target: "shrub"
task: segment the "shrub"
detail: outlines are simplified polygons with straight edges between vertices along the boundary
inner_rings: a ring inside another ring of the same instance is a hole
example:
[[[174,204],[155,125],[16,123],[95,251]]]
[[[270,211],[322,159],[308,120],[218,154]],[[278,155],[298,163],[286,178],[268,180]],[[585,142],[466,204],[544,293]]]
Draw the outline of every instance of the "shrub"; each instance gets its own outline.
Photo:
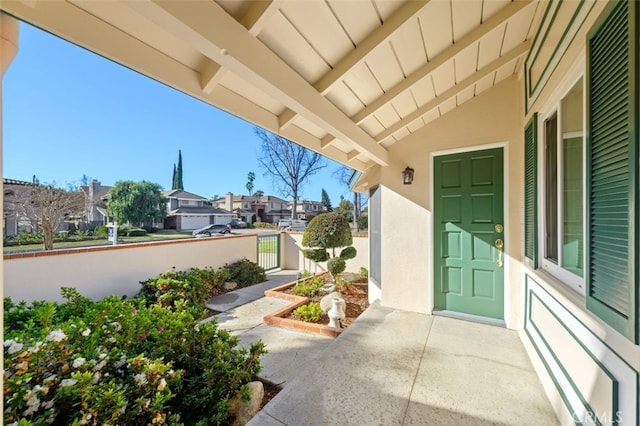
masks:
[[[359,271],[359,275],[364,278],[368,278],[368,272],[367,268],[363,267],[360,267]]]
[[[339,257],[335,257],[330,259],[329,259],[327,263],[327,268],[334,278],[339,274],[343,272],[346,268],[346,264],[345,260]]]
[[[159,304],[166,307],[178,307],[185,303],[190,306],[200,309],[204,315],[205,302],[210,298],[216,295],[230,276],[229,272],[224,267],[217,270],[209,267],[204,269],[194,268],[188,271],[166,271],[158,276],[141,282],[142,288],[138,294],[149,304]]]
[[[303,255],[311,260],[316,262],[327,261],[327,268],[335,280],[338,274],[344,271],[346,267],[346,260],[356,257],[357,252],[355,248],[351,246],[352,242],[352,236],[349,224],[345,217],[337,213],[324,213],[313,218],[309,223],[303,235],[302,246],[312,248],[303,250]],[[336,248],[344,247],[337,258],[335,253]],[[331,251],[332,257],[328,252]]]
[[[303,321],[310,322],[315,322],[319,321],[322,316],[323,312],[321,308],[319,303],[315,302],[311,302],[306,305],[301,306],[297,308],[294,312],[295,314],[300,316]]]
[[[184,304],[177,310],[155,304],[148,306],[140,299],[128,299],[112,296],[93,303],[73,290],[67,288],[65,304],[39,302],[29,306],[5,298],[4,386],[4,423],[37,424],[178,424],[226,424],[229,420],[229,402],[260,369],[259,358],[265,352],[262,343],[253,344],[249,349],[236,349],[238,340],[225,331],[217,329],[215,322],[199,323],[191,308]]]
[[[294,293],[299,296],[303,296],[310,297],[314,295],[318,290],[326,284],[326,280],[321,277],[314,277],[296,285],[293,289]]]
[[[101,225],[94,230],[93,235],[99,237],[106,237],[108,234],[108,227],[105,225]]]
[[[266,280],[266,275],[265,270],[256,263],[244,258],[241,260],[225,266],[229,273],[229,280],[237,283],[239,287],[242,287],[262,282]]]
[[[367,230],[368,228],[368,216],[359,216],[358,219],[357,224],[358,222],[358,229],[363,230]]]
[[[143,236],[147,235],[147,231],[141,228],[129,228],[126,235],[130,237]]]
[[[275,223],[260,222],[256,222],[252,224],[252,227],[258,229],[277,229],[277,224]]]

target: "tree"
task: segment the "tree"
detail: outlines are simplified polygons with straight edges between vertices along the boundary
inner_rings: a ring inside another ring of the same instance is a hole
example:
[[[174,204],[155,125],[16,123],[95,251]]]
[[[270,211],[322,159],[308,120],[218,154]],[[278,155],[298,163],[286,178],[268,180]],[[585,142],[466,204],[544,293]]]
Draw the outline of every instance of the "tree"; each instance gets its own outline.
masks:
[[[255,173],[253,172],[249,172],[247,178],[246,188],[247,188],[249,195],[251,195],[254,187]]]
[[[52,250],[55,231],[67,220],[74,219],[81,215],[84,209],[84,193],[78,189],[66,190],[50,185],[33,184],[25,186],[16,190],[12,201],[13,207],[18,214],[28,218],[33,223],[37,225],[43,237],[43,250]],[[38,180],[34,177],[34,183]]]
[[[354,204],[350,202],[350,201],[343,198],[340,202],[338,206],[334,210],[334,212],[344,217],[347,221],[351,221],[353,217],[354,205]]]
[[[129,223],[138,226],[148,223],[155,223],[163,221],[166,216],[166,204],[167,200],[161,193],[161,188],[159,184],[145,181],[138,182],[128,181],[119,181],[113,186],[109,192],[109,199],[107,205],[107,209],[110,216],[120,223]]]
[[[172,189],[184,190],[183,179],[182,159],[181,150],[179,150],[179,155],[177,167],[174,163],[173,178],[172,185]]]
[[[353,199],[352,220],[356,227],[357,232],[361,229],[359,225],[359,219],[363,206],[368,200],[366,195],[352,191],[353,195]],[[351,191],[350,183],[354,170],[350,168],[345,166],[341,166],[333,172],[333,175]]]
[[[326,208],[327,212],[332,212],[333,210],[329,196],[325,189],[322,189],[321,196],[321,201],[324,207]]]
[[[324,213],[312,218],[303,234],[302,245],[310,249],[303,249],[303,255],[307,258],[316,262],[322,262],[327,261],[327,268],[335,280],[338,274],[342,272],[346,269],[346,260],[354,258],[358,252],[351,245],[353,241],[350,227],[345,217],[335,212],[333,213]],[[336,256],[336,248],[344,247],[338,256]]]
[[[265,176],[271,176],[280,194],[286,197],[292,197],[293,201],[291,220],[295,219],[295,215],[297,208],[297,203],[301,189],[306,180],[326,166],[324,159],[320,154],[313,152],[284,138],[267,132],[259,128],[255,128],[255,132],[262,142],[261,154],[258,159]]]

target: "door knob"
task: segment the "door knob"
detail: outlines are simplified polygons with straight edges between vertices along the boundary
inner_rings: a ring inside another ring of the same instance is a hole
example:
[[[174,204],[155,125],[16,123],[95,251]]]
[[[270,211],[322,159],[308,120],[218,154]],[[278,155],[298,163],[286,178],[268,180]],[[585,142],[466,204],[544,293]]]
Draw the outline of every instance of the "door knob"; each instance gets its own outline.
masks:
[[[495,247],[497,248],[498,252],[497,266],[499,267],[503,267],[503,262],[502,258],[503,254],[503,249],[504,243],[502,239],[496,239],[495,242]]]

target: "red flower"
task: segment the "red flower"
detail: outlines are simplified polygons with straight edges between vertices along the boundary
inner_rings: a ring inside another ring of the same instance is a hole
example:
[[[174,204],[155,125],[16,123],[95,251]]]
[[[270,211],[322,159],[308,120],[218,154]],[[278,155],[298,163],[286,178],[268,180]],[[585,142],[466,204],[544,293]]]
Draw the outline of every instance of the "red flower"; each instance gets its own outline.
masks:
[[[168,289],[168,285],[165,284],[161,286],[161,290],[162,290],[164,291]]]

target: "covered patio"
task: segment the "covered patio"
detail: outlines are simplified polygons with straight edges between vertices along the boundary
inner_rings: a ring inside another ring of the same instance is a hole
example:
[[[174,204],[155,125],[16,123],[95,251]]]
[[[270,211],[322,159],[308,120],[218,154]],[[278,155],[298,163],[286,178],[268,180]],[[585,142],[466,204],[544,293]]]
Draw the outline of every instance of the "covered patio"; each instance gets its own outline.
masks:
[[[640,191],[639,35],[640,7],[636,1],[470,0],[168,1],[2,0],[3,72],[18,48],[18,18],[236,116],[289,139],[354,169],[353,190],[369,194],[369,296],[376,305],[357,327],[335,345],[333,359],[311,366],[305,379],[321,386],[323,370],[338,368],[345,374],[326,391],[314,388],[326,402],[354,384],[374,414],[357,413],[372,422],[397,424],[463,422],[511,423],[516,419],[541,424],[553,420],[542,402],[546,397],[560,422],[639,424],[640,352],[639,219]],[[355,420],[348,411],[330,412],[331,404],[283,406],[281,401],[301,401],[304,382],[297,393],[272,401],[262,420],[287,423],[346,423]],[[522,384],[511,405],[495,408],[494,393],[509,377]],[[436,317],[434,313],[499,324],[507,329]],[[517,402],[529,399],[536,418],[523,419]],[[479,388],[472,394],[464,379],[469,371]],[[385,370],[394,371],[383,378],[372,374]],[[530,361],[538,378],[523,366]],[[433,384],[418,392],[418,383]],[[357,371],[360,359],[369,367]],[[358,399],[347,407],[363,407]],[[408,168],[412,179],[402,178]],[[546,395],[540,396],[538,379]]]

